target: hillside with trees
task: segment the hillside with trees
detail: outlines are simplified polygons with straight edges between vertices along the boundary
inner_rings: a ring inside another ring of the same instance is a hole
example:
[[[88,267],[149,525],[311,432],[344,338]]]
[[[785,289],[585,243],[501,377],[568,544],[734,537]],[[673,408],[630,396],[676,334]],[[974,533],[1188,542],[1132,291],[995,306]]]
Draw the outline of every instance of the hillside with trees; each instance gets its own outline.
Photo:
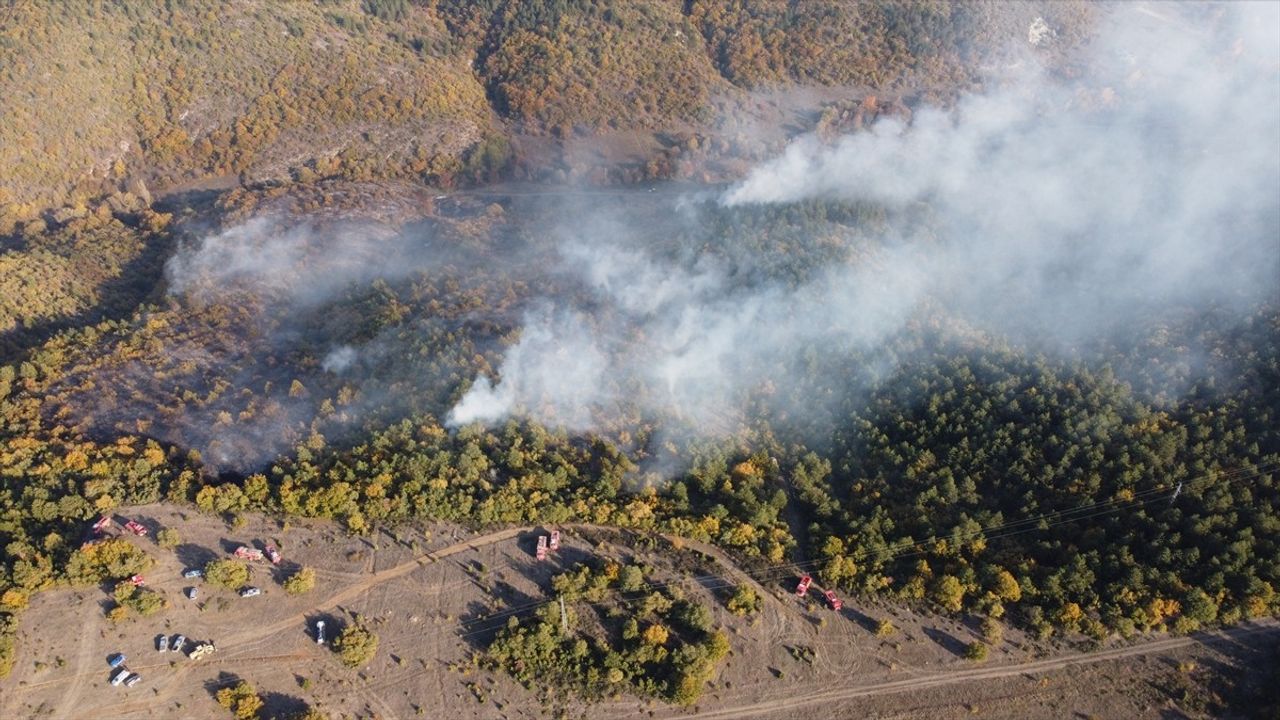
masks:
[[[622,130],[686,133],[751,109],[749,90],[802,86],[856,86],[891,94],[922,87],[947,93],[975,81],[978,66],[1022,36],[1030,19],[1043,14],[1062,30],[1062,53],[1082,41],[1092,17],[1085,3],[1030,3],[1009,12],[1006,3],[758,3],[733,0],[681,3],[604,0],[325,0],[302,3],[244,2],[88,2],[66,5],[35,0],[7,0],[0,8],[0,95],[9,98],[0,115],[0,232],[50,219],[45,211],[67,208],[81,214],[85,206],[116,195],[126,204],[142,193],[256,183],[307,183],[326,178],[415,180],[441,188],[482,179],[508,164],[512,140],[524,133],[562,138]]]

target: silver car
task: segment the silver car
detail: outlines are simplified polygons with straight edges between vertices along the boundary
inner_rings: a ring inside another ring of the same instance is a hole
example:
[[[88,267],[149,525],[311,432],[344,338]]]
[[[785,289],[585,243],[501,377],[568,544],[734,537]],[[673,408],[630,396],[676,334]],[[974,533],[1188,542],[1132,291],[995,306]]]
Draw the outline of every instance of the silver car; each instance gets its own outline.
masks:
[[[128,687],[132,687],[140,681],[141,677],[138,673],[134,673],[126,680],[124,684]]]
[[[260,588],[256,587],[249,587],[242,589],[239,593],[241,597],[253,597],[261,594],[262,592]]]
[[[169,648],[169,639],[168,635],[162,635],[157,636],[157,649],[161,652],[167,652]]]
[[[181,652],[184,648],[186,641],[185,635],[179,634],[173,640],[171,644],[172,651]]]

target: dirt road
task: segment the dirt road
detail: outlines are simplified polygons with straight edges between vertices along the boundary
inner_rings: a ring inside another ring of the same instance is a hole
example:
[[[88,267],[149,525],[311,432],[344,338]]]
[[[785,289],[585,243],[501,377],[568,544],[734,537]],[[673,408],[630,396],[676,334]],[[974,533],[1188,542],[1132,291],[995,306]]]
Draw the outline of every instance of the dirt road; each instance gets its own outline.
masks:
[[[799,692],[783,697],[772,697],[767,700],[715,709],[693,714],[671,712],[662,717],[675,718],[737,718],[776,714],[808,706],[861,697],[911,692],[946,685],[1049,672],[1073,666],[1116,660],[1138,655],[1165,652],[1197,644],[1234,639],[1257,633],[1280,632],[1280,621],[1268,619],[1221,631],[1199,633],[1189,636],[1160,639],[1120,648],[1069,655],[1032,662],[941,672],[894,681],[858,686],[842,685],[831,689],[796,688]]]
[[[426,553],[393,567],[365,576],[353,584],[313,605],[308,609],[268,625],[244,624],[239,631],[219,639],[219,646],[233,649],[231,653],[206,660],[203,664],[221,664],[233,661],[240,663],[258,661],[277,662],[294,656],[260,656],[260,648],[249,643],[266,639],[280,632],[304,625],[308,615],[333,609],[360,596],[376,586],[403,576],[417,569],[457,554],[516,537],[528,528],[509,528],[459,542],[432,552]],[[54,718],[71,718],[82,707],[82,696],[87,679],[103,674],[101,670],[92,667],[90,643],[82,641],[79,645],[74,674],[69,677],[27,684],[7,689],[3,706],[0,710],[6,717],[20,697],[52,684],[67,684],[67,691],[63,694],[58,706],[50,715]],[[127,712],[166,701],[171,689],[180,687],[183,675],[199,668],[201,664],[191,663],[177,667],[154,696],[143,703],[127,704],[116,707],[112,711]],[[136,671],[145,671],[168,666],[167,661],[133,665]]]
[[[970,666],[930,672],[920,667],[902,669],[895,679],[870,682],[876,651],[871,646],[835,659],[838,663],[812,679],[778,683],[771,677],[735,683],[716,692],[715,707],[698,713],[672,708],[657,709],[659,718],[725,718],[779,716],[797,708],[842,702],[857,698],[921,692],[932,688],[1052,672],[1066,668],[1179,650],[1196,644],[1280,631],[1280,621],[1269,620],[1214,633],[1157,639],[1130,646],[1032,661]],[[392,581],[451,557],[507,542],[536,528],[518,527],[500,530],[450,544],[376,572],[334,573],[350,584],[300,607],[292,604],[290,614],[264,625],[241,623],[217,639],[222,652],[200,663],[173,664],[161,659],[135,666],[156,683],[150,694],[100,706],[114,716],[141,714],[181,701],[191,693],[190,676],[214,664],[233,670],[248,666],[285,666],[316,661],[314,647],[281,654],[281,633],[297,633],[317,614],[335,610],[386,590]],[[88,680],[105,672],[97,667],[94,643],[86,635],[73,650],[70,675],[8,687],[0,698],[0,717],[19,716],[23,701],[35,691],[56,689],[57,697],[44,708],[51,718],[73,717],[90,702]],[[780,647],[784,639],[797,637],[806,620],[799,607],[779,600],[777,593],[737,565],[730,556],[712,545],[671,537],[679,545],[700,551],[718,563],[724,582],[749,584],[762,596],[764,606],[748,642]],[[392,690],[414,678],[436,672],[426,666],[395,668],[384,669],[376,681],[350,690],[382,717],[395,718],[398,712],[387,700]],[[427,657],[444,657],[446,645],[456,638],[457,627],[447,624],[414,631],[415,643],[430,643],[435,649]],[[638,706],[630,699],[581,708],[588,715],[635,716]],[[831,643],[853,646],[852,626],[838,625],[822,633]],[[616,530],[593,525],[567,524],[561,528],[581,530]],[[768,663],[768,650],[751,656],[759,668]],[[381,608],[400,596],[391,595],[372,601]],[[438,591],[414,595],[436,598],[435,610],[441,616]],[[436,694],[444,693],[444,680],[432,680]],[[432,574],[431,589],[438,590],[442,579]],[[520,606],[525,613],[538,603]],[[862,677],[865,684],[852,684]]]

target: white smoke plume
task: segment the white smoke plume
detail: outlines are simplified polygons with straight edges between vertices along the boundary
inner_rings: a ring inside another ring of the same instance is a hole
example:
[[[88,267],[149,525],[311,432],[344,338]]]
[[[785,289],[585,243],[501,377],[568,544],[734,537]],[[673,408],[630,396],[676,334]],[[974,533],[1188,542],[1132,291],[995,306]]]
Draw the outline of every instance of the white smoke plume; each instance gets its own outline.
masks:
[[[592,427],[592,408],[610,401],[606,376],[608,362],[605,353],[598,347],[580,315],[544,309],[526,316],[520,341],[508,351],[499,371],[503,380],[495,385],[482,376],[446,418],[448,424],[456,426],[475,422],[492,423],[502,419],[517,407],[532,415],[542,418],[549,424],[573,430],[584,430]]]
[[[356,349],[348,345],[342,345],[329,352],[321,362],[321,368],[327,372],[338,374],[345,372],[356,361],[358,354]]]
[[[926,207],[938,229],[923,237],[907,222],[886,232],[882,246],[853,262],[837,261],[796,285],[736,285],[732,267],[660,257],[643,249],[643,231],[582,219],[568,234],[561,252],[566,271],[595,293],[589,309],[565,298],[548,299],[554,309],[530,320],[493,379],[479,379],[449,416],[450,424],[496,423],[514,412],[581,430],[630,387],[640,387],[645,409],[686,419],[696,428],[713,427],[747,392],[768,384],[790,392],[785,360],[804,351],[873,351],[927,308],[942,308],[964,321],[1057,349],[1070,349],[1141,320],[1165,304],[1244,307],[1275,295],[1280,277],[1280,20],[1274,4],[1219,7],[1228,16],[1199,29],[1141,5],[1112,8],[1084,79],[1064,81],[1025,66],[949,110],[921,108],[908,123],[891,119],[832,143],[804,137],[724,194],[723,203],[734,207],[822,198],[875,202],[902,218]],[[548,322],[565,314],[585,321]],[[798,408],[818,399],[796,397]]]

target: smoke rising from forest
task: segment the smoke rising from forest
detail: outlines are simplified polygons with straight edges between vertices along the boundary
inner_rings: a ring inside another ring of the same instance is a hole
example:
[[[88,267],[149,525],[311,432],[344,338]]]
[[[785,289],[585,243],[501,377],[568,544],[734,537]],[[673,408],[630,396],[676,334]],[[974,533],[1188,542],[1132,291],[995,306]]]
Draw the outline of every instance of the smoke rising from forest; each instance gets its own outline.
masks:
[[[832,142],[804,136],[724,194],[726,207],[786,203],[818,198],[874,202],[901,216],[925,207],[938,230],[925,236],[910,228],[891,228],[872,257],[826,267],[796,288],[775,283],[732,289],[726,267],[687,267],[645,254],[638,232],[593,231],[587,222],[568,232],[563,258],[619,317],[608,322],[639,339],[620,351],[617,339],[583,322],[553,321],[555,309],[530,318],[523,337],[507,354],[495,381],[482,377],[448,417],[453,424],[497,421],[516,411],[581,430],[585,412],[613,405],[625,387],[639,382],[649,411],[687,418],[703,430],[754,384],[790,385],[783,357],[804,350],[871,349],[899,330],[929,302],[971,323],[1050,350],[1067,350],[1150,317],[1153,310],[1175,305],[1243,308],[1276,294],[1280,266],[1280,94],[1276,6],[1235,5],[1212,33],[1130,8],[1114,11],[1095,48],[1093,67],[1084,81],[1062,82],[1028,63],[991,82],[991,91],[963,98],[953,110],[919,109],[909,124],[890,119]]]
[[[433,407],[447,425],[498,424],[516,415],[576,432],[615,430],[653,421],[657,439],[730,433],[764,402],[795,418],[831,401],[831,392],[872,386],[901,362],[891,342],[919,322],[983,330],[1042,351],[1071,353],[1114,332],[1143,326],[1163,308],[1209,306],[1235,313],[1275,298],[1280,276],[1280,47],[1275,6],[1237,6],[1210,33],[1120,7],[1112,13],[1083,79],[1064,81],[1037,67],[1030,55],[951,109],[917,108],[909,122],[884,118],[867,130],[833,139],[802,136],[712,202],[692,198],[666,206],[661,218],[637,217],[636,208],[565,204],[549,231],[549,255],[492,245],[463,250],[381,224],[290,225],[277,219],[251,221],[184,247],[166,267],[171,293],[198,301],[247,293],[264,304],[258,342],[277,357],[244,375],[275,382],[262,408],[231,424],[188,414],[171,441],[202,448],[209,465],[247,471],[304,439],[317,412],[307,393],[283,395],[298,368],[276,360],[310,356],[302,381],[357,386],[363,398],[332,416],[350,425],[366,408],[400,402],[415,391],[402,377],[413,374],[457,401]],[[530,289],[501,314],[484,304],[450,319],[421,317],[368,334],[335,331],[317,334],[333,302],[372,282],[427,277],[447,266],[460,277],[502,276]],[[777,268],[778,251],[732,234],[709,253],[711,219],[811,200],[858,203],[882,210],[883,224],[831,223],[811,245],[836,251],[795,260],[802,268]],[[495,367],[450,380],[437,369],[420,369],[406,333],[456,333],[473,321],[517,330],[474,350],[493,353]],[[199,367],[252,365],[253,351],[187,348]],[[457,380],[471,384],[459,397]]]

